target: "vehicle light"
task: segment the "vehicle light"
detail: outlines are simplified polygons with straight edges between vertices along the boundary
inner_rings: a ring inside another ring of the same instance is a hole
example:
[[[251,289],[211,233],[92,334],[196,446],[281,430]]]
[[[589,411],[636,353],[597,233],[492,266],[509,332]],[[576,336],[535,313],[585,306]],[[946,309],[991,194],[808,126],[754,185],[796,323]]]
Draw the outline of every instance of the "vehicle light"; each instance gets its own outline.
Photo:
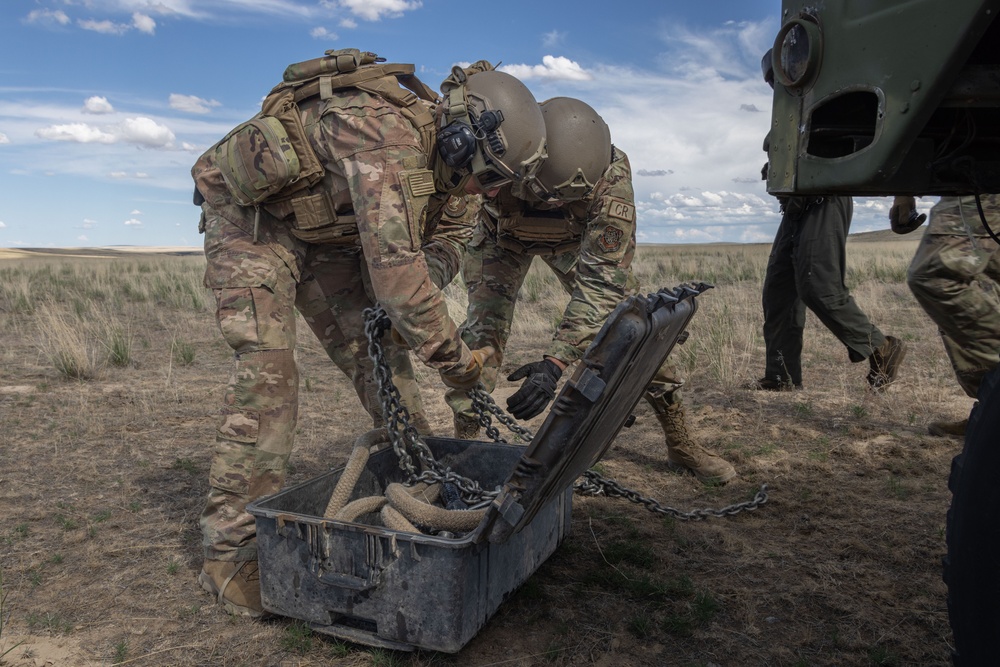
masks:
[[[776,82],[788,88],[803,88],[809,84],[819,70],[822,54],[822,35],[819,26],[811,16],[794,19],[784,24],[776,37],[772,51],[773,65]]]

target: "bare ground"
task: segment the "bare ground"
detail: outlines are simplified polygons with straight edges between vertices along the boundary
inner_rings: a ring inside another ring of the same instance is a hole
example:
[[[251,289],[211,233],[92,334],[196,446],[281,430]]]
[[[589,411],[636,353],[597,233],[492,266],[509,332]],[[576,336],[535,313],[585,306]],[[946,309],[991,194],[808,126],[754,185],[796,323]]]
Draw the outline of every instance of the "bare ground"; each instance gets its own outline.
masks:
[[[749,499],[766,482],[770,500],[755,512],[694,523],[665,518],[622,500],[574,497],[572,535],[458,655],[374,651],[307,632],[292,619],[254,621],[227,616],[195,582],[202,560],[197,520],[205,494],[215,415],[231,359],[209,313],[167,313],[136,328],[135,364],[127,368],[106,368],[97,380],[64,381],[38,351],[30,323],[4,314],[0,383],[0,542],[4,604],[0,662],[18,667],[114,665],[460,665],[464,666],[603,665],[948,665],[951,639],[941,573],[949,464],[961,443],[925,434],[929,419],[963,417],[972,403],[956,387],[933,326],[910,303],[894,321],[878,323],[910,341],[910,353],[900,381],[882,396],[865,391],[865,365],[850,365],[833,338],[810,319],[803,392],[777,394],[749,392],[695,369],[684,394],[696,439],[734,462],[741,476],[723,488],[708,488],[666,470],[662,435],[646,405],[639,405],[636,424],[622,433],[602,463],[606,475],[676,508],[719,507]],[[343,463],[354,440],[366,427],[350,384],[330,365],[303,326],[299,358],[303,371],[299,432],[288,483],[306,480]],[[193,364],[179,367],[168,352],[179,331],[199,350]],[[727,297],[721,288],[706,294],[695,325],[717,316]],[[512,340],[511,368],[541,352],[542,341]],[[439,434],[448,434],[451,417],[438,397],[427,396]],[[513,389],[505,385],[497,391],[498,404]]]

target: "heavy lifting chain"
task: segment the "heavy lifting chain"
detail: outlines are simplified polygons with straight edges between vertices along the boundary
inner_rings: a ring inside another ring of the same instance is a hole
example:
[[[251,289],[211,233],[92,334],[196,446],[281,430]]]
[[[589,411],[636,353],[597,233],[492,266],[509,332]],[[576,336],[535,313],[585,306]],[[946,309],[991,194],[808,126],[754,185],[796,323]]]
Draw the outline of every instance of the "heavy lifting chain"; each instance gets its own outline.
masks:
[[[408,411],[401,401],[380,342],[381,337],[390,325],[388,318],[381,307],[364,311],[366,335],[369,341],[369,355],[374,363],[380,398],[392,446],[410,482],[451,482],[459,488],[465,501],[470,504],[479,503],[497,496],[501,490],[484,491],[476,481],[460,476],[438,463],[414,427],[410,424]],[[694,521],[712,517],[720,518],[754,510],[767,502],[767,484],[762,484],[753,499],[716,509],[707,508],[684,511],[662,504],[589,469],[574,484],[574,491],[580,495],[618,497],[643,506],[650,511],[670,516],[682,521]],[[488,437],[494,442],[507,443],[492,422],[493,416],[526,444],[530,442],[534,434],[501,409],[481,384],[469,393],[475,412]],[[418,473],[406,445],[415,452],[425,467],[424,472]]]
[[[418,482],[433,483],[452,483],[459,490],[462,500],[471,507],[481,504],[499,495],[501,488],[488,491],[482,488],[478,482],[458,474],[435,460],[431,451],[411,422],[408,410],[402,402],[400,394],[392,379],[392,374],[381,344],[381,338],[391,323],[384,310],[380,307],[366,309],[363,313],[365,320],[365,332],[368,339],[368,354],[374,365],[374,372],[378,387],[379,398],[391,445],[398,458],[401,470],[407,475],[407,484],[412,485]],[[423,470],[419,471],[411,452],[415,454]]]

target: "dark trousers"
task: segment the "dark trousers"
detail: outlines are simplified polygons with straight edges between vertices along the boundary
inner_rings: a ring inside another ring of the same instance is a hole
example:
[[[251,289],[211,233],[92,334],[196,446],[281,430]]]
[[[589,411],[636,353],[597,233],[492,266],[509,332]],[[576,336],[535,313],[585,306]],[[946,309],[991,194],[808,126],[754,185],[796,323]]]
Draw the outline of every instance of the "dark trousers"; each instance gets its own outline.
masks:
[[[762,292],[766,354],[765,377],[785,382],[801,383],[801,357],[806,308],[812,311],[819,319],[846,347],[851,362],[861,362],[885,342],[885,338],[856,304],[844,282],[846,270],[846,243],[853,212],[851,197],[803,198],[792,197],[789,201],[771,249]]]

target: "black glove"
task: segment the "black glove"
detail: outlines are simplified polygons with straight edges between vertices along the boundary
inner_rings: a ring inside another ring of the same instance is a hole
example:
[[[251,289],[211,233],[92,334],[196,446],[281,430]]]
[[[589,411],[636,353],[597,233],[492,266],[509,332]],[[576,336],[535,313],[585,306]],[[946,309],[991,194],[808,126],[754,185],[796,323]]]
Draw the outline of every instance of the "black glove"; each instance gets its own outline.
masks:
[[[530,419],[540,414],[554,397],[557,383],[563,371],[552,361],[545,359],[527,364],[517,369],[507,377],[507,381],[516,381],[523,378],[527,378],[517,392],[507,399],[507,408],[511,415],[520,420]]]

